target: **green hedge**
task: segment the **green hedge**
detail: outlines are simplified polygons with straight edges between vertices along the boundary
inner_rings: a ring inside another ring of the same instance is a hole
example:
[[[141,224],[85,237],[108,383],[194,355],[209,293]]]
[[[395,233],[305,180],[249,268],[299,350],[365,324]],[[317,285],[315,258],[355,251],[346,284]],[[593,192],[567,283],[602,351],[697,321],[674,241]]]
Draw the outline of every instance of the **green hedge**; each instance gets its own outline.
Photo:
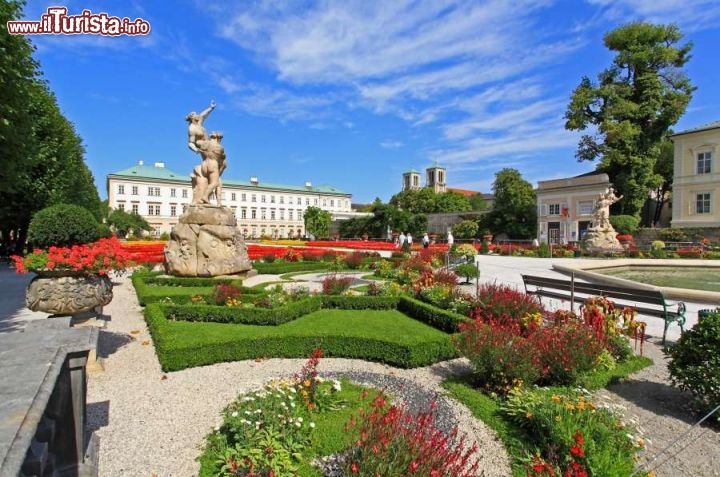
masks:
[[[219,284],[231,284],[239,287],[242,286],[242,280],[230,278],[187,277],[152,276],[151,276],[143,279],[147,285],[163,286],[192,287],[213,287]]]
[[[323,303],[316,297],[311,297],[300,301],[289,303],[280,307],[270,309],[266,308],[248,308],[208,305],[161,305],[167,319],[179,321],[227,323],[262,325],[279,325],[296,319],[302,316],[321,309]]]
[[[229,339],[216,336],[204,336],[203,326],[218,326],[211,323],[193,323],[192,340],[184,342],[182,335],[188,332],[181,330],[174,330],[175,326],[188,324],[169,322],[165,317],[161,305],[151,304],[145,310],[145,315],[155,346],[158,358],[164,371],[176,371],[191,367],[224,362],[254,359],[260,357],[289,358],[302,358],[310,355],[315,348],[321,348],[325,356],[351,358],[380,362],[403,368],[411,368],[425,366],[441,361],[456,358],[458,354],[448,334],[407,343],[394,342],[390,337],[386,340],[382,339],[335,335],[330,336],[311,331],[304,335],[273,335]]]
[[[325,270],[330,267],[330,263],[320,262],[307,262],[303,261],[297,262],[276,262],[268,263],[256,261],[257,262],[253,262],[253,268],[261,274],[282,274],[301,271],[306,271],[311,272],[321,270]]]
[[[212,288],[218,284],[232,284],[238,286],[242,294],[260,296],[265,294],[264,290],[252,287],[241,286],[242,281],[238,279],[222,279],[187,277],[162,277],[155,273],[136,273],[132,275],[131,279],[141,306],[145,306],[151,303],[162,303],[167,297],[175,304],[190,304],[192,295],[201,295],[208,303],[212,302]],[[188,291],[188,287],[196,288]]]
[[[458,331],[458,324],[465,322],[471,322],[471,320],[463,315],[458,314],[450,311],[444,310],[432,305],[413,298],[408,296],[402,295],[399,300],[397,309],[420,321],[440,330],[450,333],[454,333]]]
[[[399,297],[381,296],[361,296],[333,295],[318,295],[321,296],[323,308],[330,308],[351,310],[364,309],[369,309],[373,310],[382,309],[396,309],[399,301]]]

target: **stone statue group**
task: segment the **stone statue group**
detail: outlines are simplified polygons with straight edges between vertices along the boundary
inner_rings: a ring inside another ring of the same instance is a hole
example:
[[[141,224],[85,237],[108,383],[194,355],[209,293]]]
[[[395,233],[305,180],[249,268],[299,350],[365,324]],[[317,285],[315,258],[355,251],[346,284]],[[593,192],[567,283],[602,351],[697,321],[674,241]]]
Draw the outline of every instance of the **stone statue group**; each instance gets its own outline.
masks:
[[[185,119],[189,122],[188,131],[188,146],[192,151],[201,155],[202,160],[201,164],[196,166],[192,173],[192,185],[193,191],[192,204],[210,204],[209,198],[214,193],[217,205],[221,207],[222,187],[221,176],[226,167],[226,157],[224,148],[221,143],[223,136],[221,132],[214,131],[208,136],[203,124],[205,120],[214,109],[216,105],[212,100],[210,106],[200,113],[192,112],[187,115]]]

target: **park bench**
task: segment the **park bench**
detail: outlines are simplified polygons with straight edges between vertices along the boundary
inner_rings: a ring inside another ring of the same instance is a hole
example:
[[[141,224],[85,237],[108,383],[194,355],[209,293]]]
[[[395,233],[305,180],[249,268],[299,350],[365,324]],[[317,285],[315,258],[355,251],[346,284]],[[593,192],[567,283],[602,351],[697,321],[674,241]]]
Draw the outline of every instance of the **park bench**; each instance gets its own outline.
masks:
[[[684,329],[686,306],[684,302],[671,302],[666,300],[661,291],[609,285],[581,282],[570,280],[528,275],[522,275],[526,293],[532,295],[570,301],[571,303],[578,302],[583,302],[588,298],[594,296],[602,296],[613,300],[617,307],[631,307],[640,315],[662,318],[665,323],[662,342],[664,345],[666,338],[667,330],[672,323],[677,323],[683,333]]]

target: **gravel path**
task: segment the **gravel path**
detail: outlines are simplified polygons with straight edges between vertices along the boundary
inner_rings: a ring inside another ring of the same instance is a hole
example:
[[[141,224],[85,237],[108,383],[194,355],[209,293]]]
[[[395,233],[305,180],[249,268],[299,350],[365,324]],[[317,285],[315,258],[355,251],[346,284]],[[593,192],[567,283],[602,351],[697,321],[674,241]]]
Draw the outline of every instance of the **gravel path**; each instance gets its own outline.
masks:
[[[220,421],[220,411],[240,393],[259,388],[269,378],[288,375],[299,370],[305,359],[273,359],[260,362],[246,361],[194,368],[166,374],[161,371],[133,289],[128,278],[116,279],[114,300],[106,308],[106,327],[101,330],[98,354],[106,370],[91,372],[88,387],[88,426],[100,436],[100,476],[195,476],[200,466],[195,461],[205,437]],[[641,462],[652,460],[656,453],[687,432],[687,436],[648,465],[660,477],[691,476],[720,477],[720,432],[704,427],[692,428],[693,417],[686,408],[687,395],[669,386],[665,357],[657,343],[646,343],[645,353],[656,363],[626,381],[599,392],[598,396],[625,408],[625,417],[638,421],[651,443]],[[483,466],[486,476],[510,476],[507,453],[490,428],[472,417],[467,409],[442,395],[439,383],[446,377],[466,369],[463,360],[441,363],[430,367],[404,370],[375,363],[345,359],[322,359],[319,369],[323,376],[345,375],[357,382],[371,383],[416,404],[439,396],[439,422],[444,425],[456,424],[462,433],[480,444]]]
[[[105,309],[108,319],[101,333],[98,353],[105,370],[92,372],[88,384],[88,427],[96,432],[100,438],[99,476],[194,476],[200,467],[195,461],[205,437],[220,421],[220,411],[240,393],[259,388],[270,378],[292,374],[300,369],[306,359],[272,359],[260,362],[248,361],[212,365],[164,374],[156,358],[153,345],[129,279],[116,279],[114,300]],[[387,387],[388,391],[417,403],[442,394],[441,381],[465,365],[460,359],[424,368],[404,370],[380,364],[348,359],[322,359],[319,368],[321,375],[346,375],[355,380]],[[501,443],[487,426],[473,418],[467,409],[451,400],[440,397],[440,421],[445,425],[456,424],[469,441],[479,442],[485,475],[492,477],[509,475],[508,457]]]

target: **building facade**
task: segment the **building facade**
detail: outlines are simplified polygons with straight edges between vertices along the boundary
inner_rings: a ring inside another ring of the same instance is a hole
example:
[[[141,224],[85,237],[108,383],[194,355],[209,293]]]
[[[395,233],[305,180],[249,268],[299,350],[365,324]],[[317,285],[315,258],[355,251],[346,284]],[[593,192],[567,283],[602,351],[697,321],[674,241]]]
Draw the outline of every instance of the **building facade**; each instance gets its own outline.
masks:
[[[247,238],[296,238],[305,236],[304,211],[309,207],[317,207],[330,212],[333,220],[341,220],[366,214],[351,211],[352,195],[329,185],[314,186],[308,181],[302,186],[283,185],[262,182],[256,177],[251,177],[249,181],[223,179],[221,204],[232,209],[237,219],[238,227]],[[107,175],[107,190],[109,207],[137,213],[146,219],[156,235],[170,232],[185,209],[192,202],[192,189],[189,175],[178,174],[166,168],[163,162],[157,162],[151,166],[139,161],[138,165]]]
[[[700,227],[718,227],[720,223],[720,167],[716,164],[720,150],[720,120],[706,125],[680,132],[670,137],[674,143],[674,170],[672,200],[672,215],[671,226],[675,228]]]
[[[611,186],[607,173],[592,172],[574,177],[543,181],[539,181],[536,191],[538,210],[538,240],[554,244],[563,244],[575,242],[582,240],[590,224],[591,226],[596,199]]]

